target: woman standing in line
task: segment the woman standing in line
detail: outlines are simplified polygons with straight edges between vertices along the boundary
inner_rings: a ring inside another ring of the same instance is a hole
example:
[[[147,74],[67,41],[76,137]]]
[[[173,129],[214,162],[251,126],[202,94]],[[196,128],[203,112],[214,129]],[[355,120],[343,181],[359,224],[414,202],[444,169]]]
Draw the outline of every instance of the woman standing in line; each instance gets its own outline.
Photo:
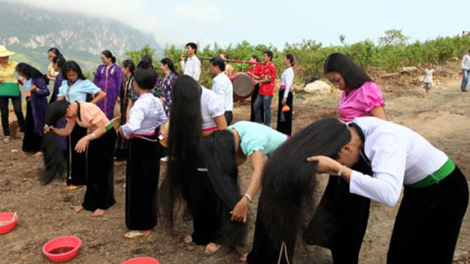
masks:
[[[95,85],[84,76],[80,67],[75,61],[67,61],[63,69],[63,80],[62,85],[59,90],[58,100],[65,100],[70,103],[77,102],[88,102],[93,95],[96,95],[91,101],[91,103],[95,104],[104,99],[106,95],[102,90]],[[72,131],[68,139],[68,152],[67,189],[72,190],[82,187],[86,184],[87,175],[86,166],[86,154],[74,151],[74,147],[80,139],[87,135],[87,130],[80,126],[74,126]]]
[[[109,50],[106,50],[101,53],[101,59],[103,64],[98,67],[95,74],[94,79],[94,84],[102,90],[106,95],[103,101],[98,102],[98,106],[105,112],[108,119],[113,119],[115,106],[117,99],[120,94],[121,84],[122,86],[123,77],[121,69],[116,63],[116,59]]]
[[[47,97],[50,93],[47,87],[48,82],[47,77],[40,72],[35,68],[25,63],[21,63],[16,66],[16,70],[19,76],[23,77],[25,81],[26,91],[30,91],[30,96],[26,97],[27,104],[26,127],[25,136],[23,142],[22,150],[27,153],[34,153],[33,157],[41,156],[40,145],[44,132],[43,128],[44,126],[46,110],[48,105]]]
[[[279,93],[278,113],[277,128],[278,131],[285,134],[290,136],[292,132],[292,123],[293,101],[293,96],[291,91],[293,83],[294,77],[294,70],[296,65],[296,61],[295,57],[291,54],[286,54],[284,58],[284,63],[287,67],[281,76],[281,81]],[[286,105],[289,109],[288,111],[283,111]]]

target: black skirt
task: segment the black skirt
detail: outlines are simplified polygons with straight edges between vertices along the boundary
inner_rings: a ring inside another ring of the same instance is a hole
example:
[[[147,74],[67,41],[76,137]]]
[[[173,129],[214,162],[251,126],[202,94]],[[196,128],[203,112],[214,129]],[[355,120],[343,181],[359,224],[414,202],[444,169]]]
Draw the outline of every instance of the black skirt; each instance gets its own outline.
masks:
[[[155,208],[160,170],[160,157],[159,144],[155,137],[134,137],[129,140],[129,154],[126,171],[126,225],[129,230],[152,230],[157,223],[157,219],[154,212]]]
[[[80,139],[87,135],[87,129],[82,127],[76,124],[73,130],[67,141],[67,185],[72,185],[81,186],[86,184],[87,174],[87,156],[86,152],[82,153],[77,153],[75,150],[76,145]]]
[[[282,112],[283,104],[282,106],[282,101],[284,94],[285,90],[280,88],[279,93],[278,111],[277,126],[277,131],[290,136],[292,132],[292,121],[293,101],[293,97],[292,92],[289,91],[288,96],[286,100],[286,104],[290,107],[290,110],[286,112]]]
[[[105,210],[115,204],[114,193],[114,155],[116,139],[116,133],[114,129],[109,129],[104,135],[97,139],[90,141],[87,153],[87,180],[85,197],[82,205],[86,210],[93,211],[97,209],[101,209]]]
[[[27,98],[27,110],[25,122],[26,128],[25,130],[23,142],[22,149],[24,152],[33,153],[40,151],[40,146],[42,138],[39,134],[34,132],[35,125],[34,120],[31,104],[31,99]]]
[[[387,260],[387,264],[435,263],[441,264],[448,264],[452,263],[455,248],[458,238],[461,226],[468,204],[469,196],[467,180],[458,167],[452,173],[439,183],[425,188],[410,188],[405,186],[404,195],[395,222],[389,249]]]

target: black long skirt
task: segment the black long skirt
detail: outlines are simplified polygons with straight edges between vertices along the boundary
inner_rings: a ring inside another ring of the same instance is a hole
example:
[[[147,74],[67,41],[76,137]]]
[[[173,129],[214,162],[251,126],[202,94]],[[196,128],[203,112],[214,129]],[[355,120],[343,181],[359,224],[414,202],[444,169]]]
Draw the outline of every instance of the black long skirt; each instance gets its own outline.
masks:
[[[157,218],[154,212],[156,201],[159,178],[160,170],[160,150],[159,144],[155,137],[134,137],[129,140],[129,152],[126,175],[126,225],[129,230],[152,230],[157,223]]]
[[[26,115],[25,124],[26,127],[23,142],[22,149],[24,152],[33,153],[40,151],[40,146],[42,138],[39,134],[34,132],[35,125],[34,120],[31,104],[31,99],[27,98],[27,111]]]
[[[87,129],[80,126],[76,124],[73,130],[67,141],[67,185],[72,185],[81,186],[86,184],[87,174],[87,156],[86,152],[82,153],[77,153],[75,150],[76,145],[80,139],[87,135]]]
[[[255,87],[253,94],[251,96],[251,113],[250,120],[251,122],[255,122],[255,118],[254,103],[255,102],[257,97],[259,94],[259,85],[258,83]],[[264,122],[264,108],[262,107],[260,108],[261,114],[261,120],[263,124]]]
[[[87,163],[87,180],[85,197],[82,205],[86,210],[93,211],[97,209],[101,209],[105,210],[115,204],[114,193],[114,155],[116,139],[116,133],[114,129],[109,129],[104,135],[97,139],[90,141],[88,148]]]
[[[285,89],[280,89],[279,92],[278,112],[277,123],[277,131],[290,136],[292,132],[292,121],[293,101],[293,97],[292,92],[289,91],[288,96],[286,100],[286,104],[291,108],[288,112],[282,112],[283,104],[282,106],[282,101],[284,94]],[[281,117],[284,116],[284,118]]]
[[[468,204],[469,196],[467,180],[457,166],[453,172],[438,184],[424,188],[410,188],[405,186],[404,195],[395,222],[389,249],[387,260],[387,264],[435,263],[440,264],[448,264],[452,263],[455,248],[458,238],[461,226]]]

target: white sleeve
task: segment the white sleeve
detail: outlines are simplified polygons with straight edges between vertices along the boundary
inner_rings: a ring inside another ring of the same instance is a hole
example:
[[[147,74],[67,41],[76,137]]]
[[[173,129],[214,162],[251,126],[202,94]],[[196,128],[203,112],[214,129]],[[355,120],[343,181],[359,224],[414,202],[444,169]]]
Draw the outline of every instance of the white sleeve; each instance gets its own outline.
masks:
[[[398,202],[401,192],[403,184],[406,165],[406,157],[407,153],[406,149],[401,142],[393,144],[382,144],[385,142],[394,142],[401,141],[400,139],[392,135],[381,135],[380,139],[374,142],[370,157],[372,164],[372,170],[376,176],[376,178],[374,178],[356,171],[352,172],[350,180],[350,192],[359,195],[366,197],[381,203],[387,206],[392,207]]]
[[[294,77],[293,71],[287,71],[286,82],[285,86],[286,85],[283,98],[287,98],[290,90],[292,86]]]
[[[129,122],[122,126],[122,130],[124,134],[124,135],[128,136],[132,133],[136,131],[141,128],[143,120],[144,120],[145,114],[143,107],[137,101],[136,103],[131,109],[129,115]]]
[[[462,69],[466,69],[465,64],[466,59],[467,55],[464,55],[461,63],[461,67]]]
[[[181,71],[184,75],[185,71],[185,62],[186,61],[182,60],[180,61]]]
[[[201,72],[201,62],[198,60],[196,60],[195,63],[193,63],[192,75],[195,80],[198,81],[199,81],[200,76]]]
[[[214,93],[208,101],[207,103],[208,105],[207,106],[210,114],[212,118],[215,118],[224,115],[225,111],[223,101],[224,103],[224,99]]]

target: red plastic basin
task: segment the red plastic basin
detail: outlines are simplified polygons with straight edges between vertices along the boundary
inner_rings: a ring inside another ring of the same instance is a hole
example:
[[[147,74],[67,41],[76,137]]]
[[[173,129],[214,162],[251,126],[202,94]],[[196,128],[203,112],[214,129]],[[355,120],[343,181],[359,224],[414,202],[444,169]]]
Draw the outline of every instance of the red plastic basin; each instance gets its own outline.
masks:
[[[0,235],[3,234],[5,234],[9,232],[14,229],[19,218],[18,214],[13,221],[11,221],[13,217],[14,213],[12,212],[3,212],[5,213],[0,213]]]
[[[49,260],[56,263],[61,263],[66,262],[74,258],[77,254],[81,245],[81,241],[78,237],[72,236],[62,236],[49,241],[44,245],[42,250]],[[57,250],[61,248],[68,248],[71,250],[63,253],[51,253],[51,251]]]
[[[148,257],[137,257],[139,258],[134,258],[126,261],[121,264],[159,264],[159,261],[156,259]]]

